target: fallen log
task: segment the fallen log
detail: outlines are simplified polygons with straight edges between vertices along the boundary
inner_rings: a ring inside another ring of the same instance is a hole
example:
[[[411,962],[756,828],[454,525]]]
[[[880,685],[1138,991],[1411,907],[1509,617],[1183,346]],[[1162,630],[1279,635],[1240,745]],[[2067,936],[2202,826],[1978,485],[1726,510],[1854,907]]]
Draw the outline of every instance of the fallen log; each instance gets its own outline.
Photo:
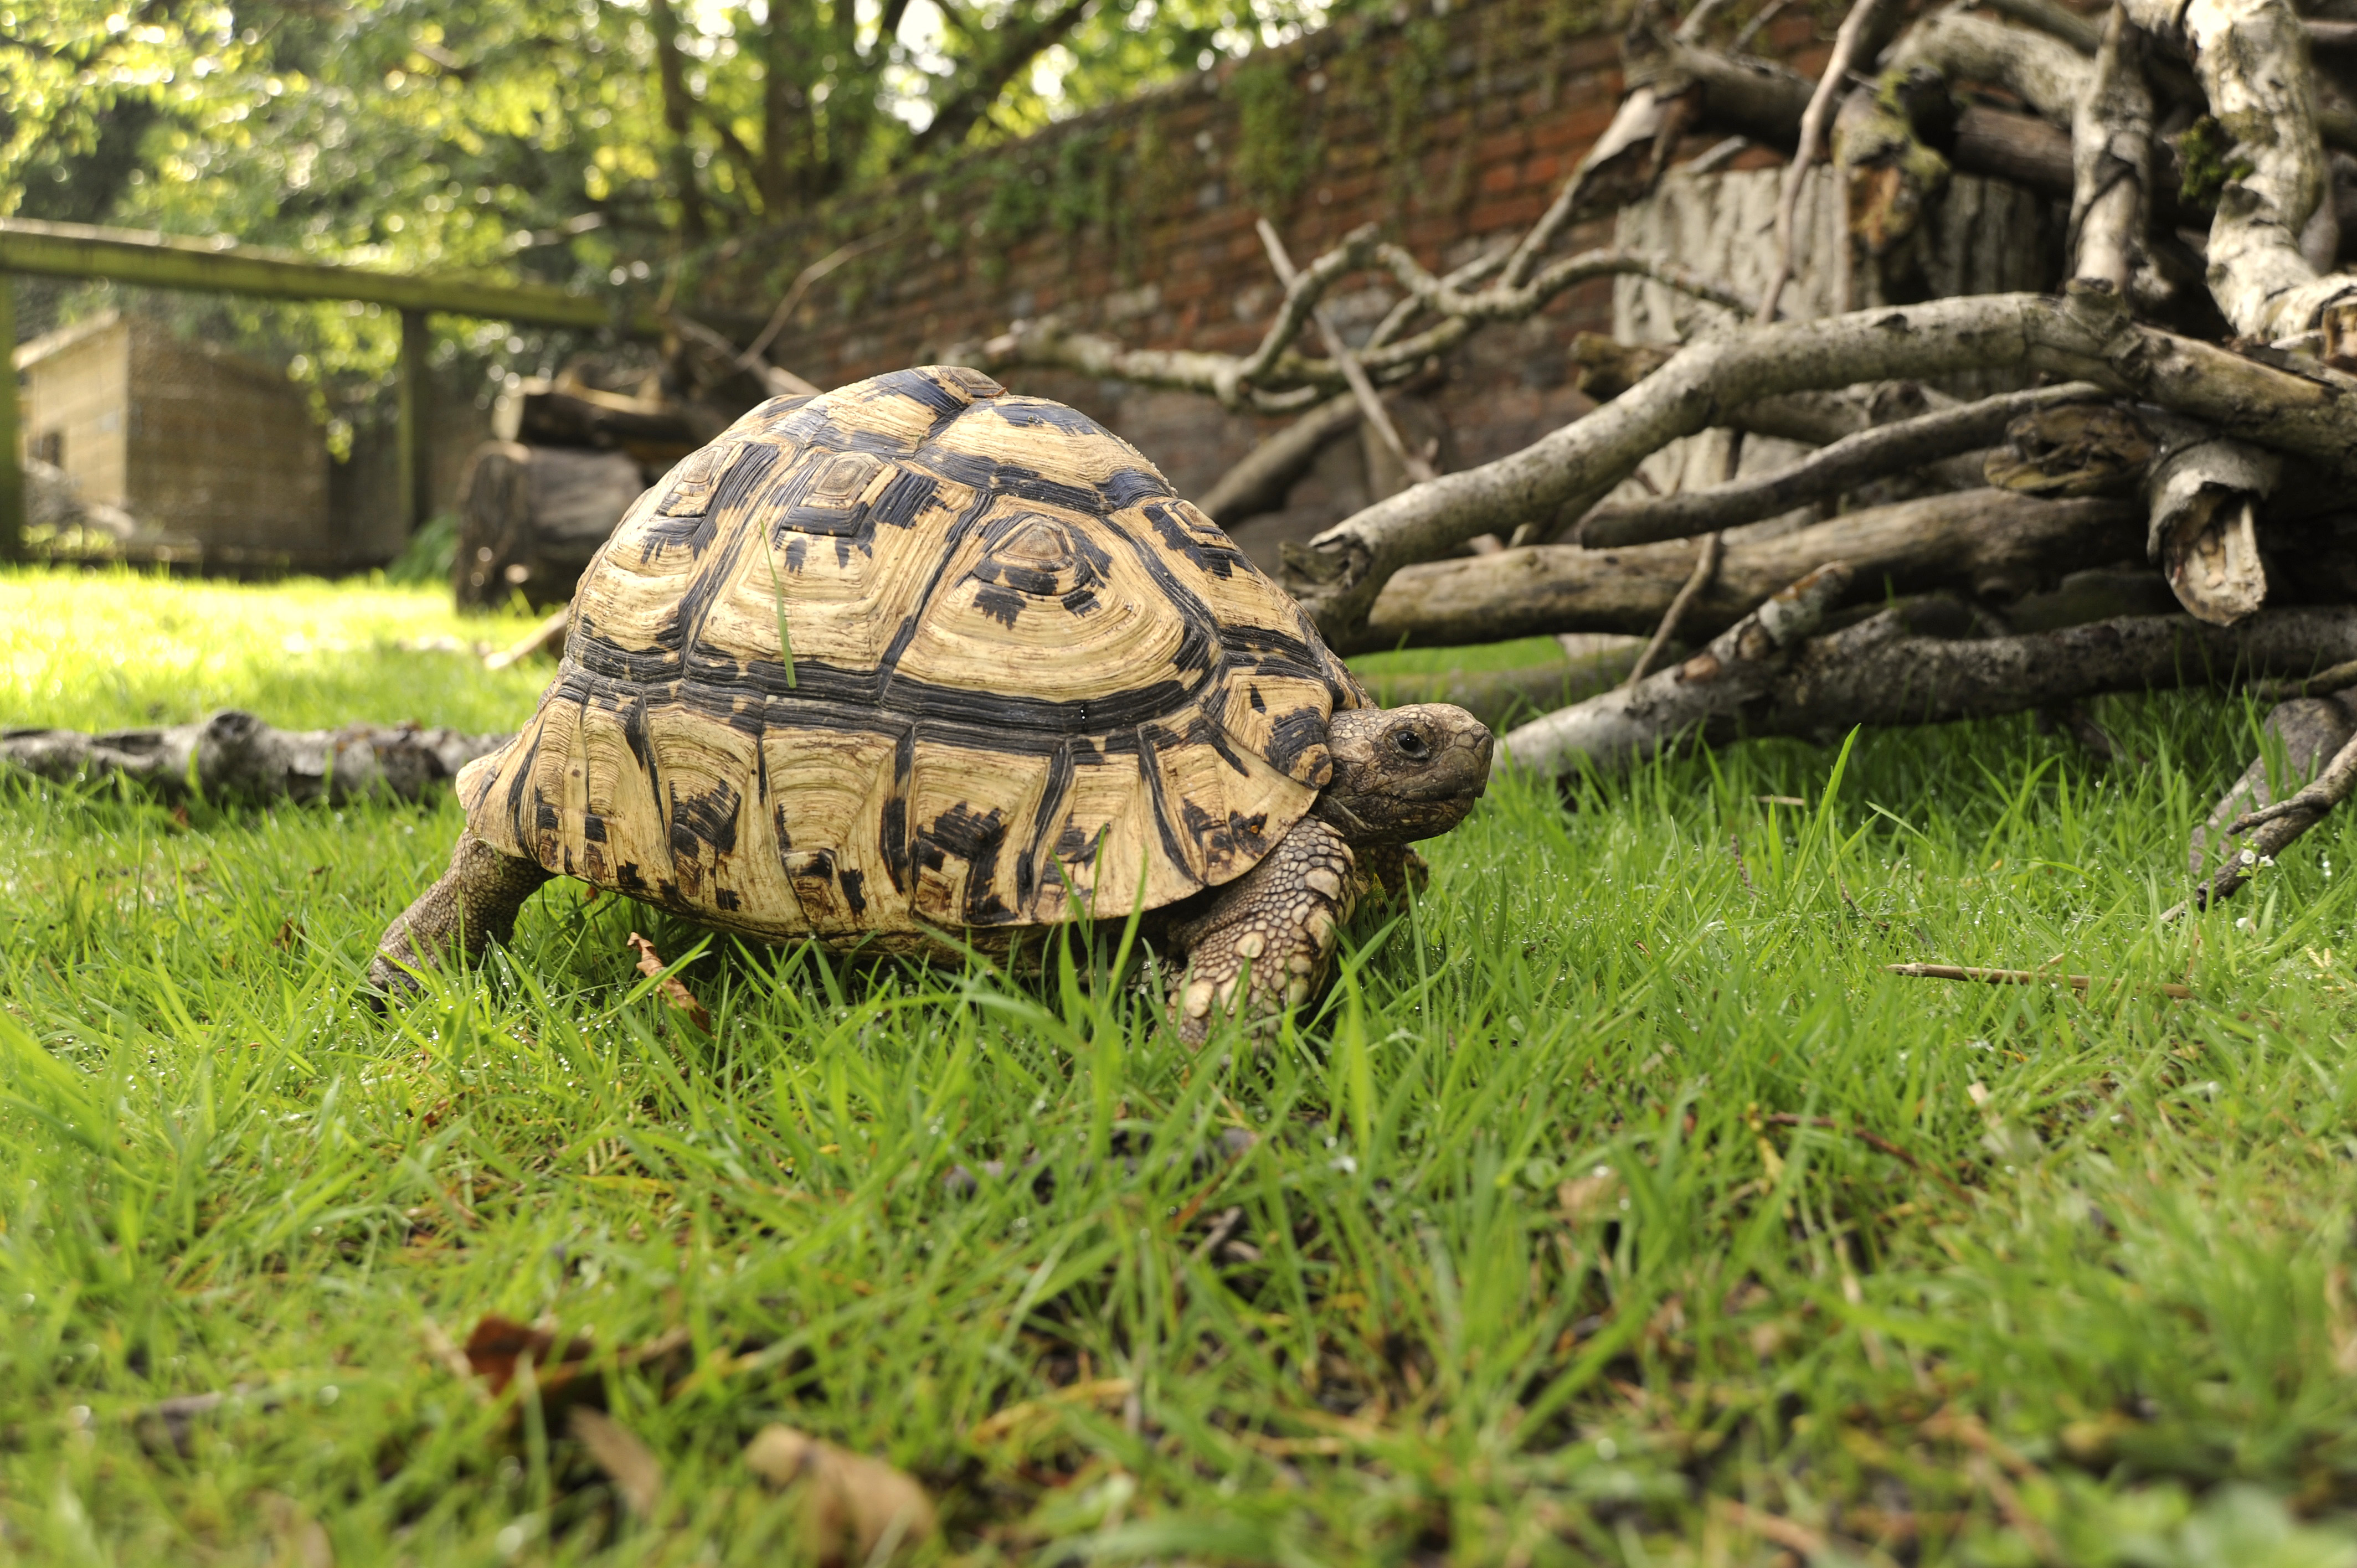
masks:
[[[2130,617],[2032,635],[1960,639],[1921,634],[1910,608],[1885,610],[1854,627],[1807,640],[1746,702],[1701,714],[1663,714],[1656,727],[1675,720],[1688,735],[1714,742],[1776,734],[1829,742],[1856,726],[1943,723],[2018,713],[2104,693],[2221,684],[2257,675],[2298,675],[2357,656],[2357,607],[2266,609],[2232,628],[2212,627],[2188,615]],[[1591,750],[1578,741],[1597,722],[1583,710],[1603,710],[1620,694],[1614,693],[1528,724],[1507,736],[1506,746],[1517,763],[1561,774],[1585,765],[1607,770],[1641,737],[1646,750],[1666,743],[1677,731],[1636,737],[1622,729],[1609,750]]]
[[[368,798],[419,802],[447,788],[465,764],[506,744],[508,736],[473,736],[445,728],[351,725],[337,730],[284,731],[249,714],[228,709],[193,725],[89,734],[57,729],[15,729],[0,732],[0,779],[13,772],[58,783],[115,784],[173,804],[192,800],[266,803],[279,800],[335,805]]]
[[[2043,500],[1993,489],[1933,496],[1862,510],[1775,537],[1730,536],[1721,562],[1684,618],[1688,636],[1712,636],[1749,612],[1780,588],[1830,560],[1850,564],[1861,594],[1910,593],[1951,586],[2007,598],[2073,572],[2138,556],[2144,542],[2141,508],[2123,499]],[[1701,544],[1684,539],[1608,550],[1544,544],[1413,566],[1392,578],[1368,623],[1367,640],[1376,646],[1450,646],[1574,630],[1649,635],[1695,571]]]

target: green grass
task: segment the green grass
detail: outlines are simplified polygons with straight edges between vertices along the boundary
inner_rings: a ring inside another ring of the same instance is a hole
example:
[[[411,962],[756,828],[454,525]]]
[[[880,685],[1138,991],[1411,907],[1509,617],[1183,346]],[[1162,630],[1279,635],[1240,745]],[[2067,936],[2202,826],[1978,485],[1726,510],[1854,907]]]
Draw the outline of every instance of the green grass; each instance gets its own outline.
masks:
[[[784,1562],[795,1516],[737,1461],[752,1432],[780,1420],[906,1467],[942,1502],[941,1559],[984,1562],[1766,1563],[1831,1531],[1830,1562],[2312,1564],[2357,1563],[2357,1047],[2352,1047],[2352,835],[2335,818],[2226,909],[2171,929],[2189,827],[2254,745],[2254,710],[2208,695],[2107,702],[2101,715],[2146,763],[2101,772],[2022,720],[1861,736],[1848,752],[1766,742],[1674,759],[1570,801],[1509,781],[1446,841],[1414,919],[1360,945],[1329,1010],[1267,1048],[1181,1049],[1118,987],[842,967],[806,952],[748,950],[568,883],[528,908],[512,950],[387,1020],[355,1003],[373,937],[447,857],[455,808],[192,811],[19,787],[0,802],[0,1559],[30,1563],[301,1563],[299,1518],[318,1520],[339,1563]],[[27,573],[0,578],[0,719],[97,727],[243,703],[283,724],[410,717],[488,729],[520,720],[547,667],[500,676],[396,639],[487,634],[424,590],[215,586]],[[630,1520],[550,1407],[480,1401],[426,1348],[494,1312],[595,1335],[595,1387],[667,1470],[659,1516]],[[2052,959],[2127,984],[2094,997],[1900,980],[1881,966],[1908,959],[2032,966]],[[633,928],[677,961],[716,1022],[709,1038],[683,1025],[632,967]],[[231,1391],[173,1446],[151,1410],[167,1397]],[[612,1353],[676,1328],[690,1341],[667,1376]],[[989,1159],[1017,1170],[964,1191],[945,1175]],[[1260,1141],[1229,1161],[1218,1135],[1239,1126]]]

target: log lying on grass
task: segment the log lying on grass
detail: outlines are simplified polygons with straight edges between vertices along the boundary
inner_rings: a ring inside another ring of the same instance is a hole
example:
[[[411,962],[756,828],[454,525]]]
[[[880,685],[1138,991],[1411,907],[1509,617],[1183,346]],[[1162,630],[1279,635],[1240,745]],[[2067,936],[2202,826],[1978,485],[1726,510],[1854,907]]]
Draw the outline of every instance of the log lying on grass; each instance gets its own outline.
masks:
[[[1860,594],[1911,593],[1949,586],[2010,596],[2040,583],[2142,553],[2145,529],[2140,507],[2122,499],[2042,500],[1993,489],[1934,496],[1857,512],[1769,539],[1729,536],[1717,570],[1687,611],[1683,626],[1689,636],[1709,635],[1730,625],[1780,588],[1828,560],[1849,564]],[[1369,620],[1367,639],[1377,646],[1449,646],[1573,630],[1644,635],[1652,631],[1695,567],[1700,542],[1683,540],[1608,550],[1548,544],[1408,567],[1388,582]]]
[[[318,802],[333,805],[367,798],[423,801],[447,787],[464,764],[505,744],[508,736],[469,736],[449,729],[352,725],[340,729],[294,732],[276,729],[247,713],[229,709],[194,725],[87,734],[66,730],[18,729],[0,731],[0,779],[13,771],[59,783],[119,784],[172,803],[189,800]]]
[[[1792,647],[1736,701],[1630,703],[1635,693],[1612,693],[1523,725],[1506,737],[1507,752],[1517,765],[1560,776],[1586,768],[1608,773],[1684,735],[1718,742],[1772,734],[1829,740],[1859,725],[1906,725],[2008,714],[2099,694],[2225,682],[2255,675],[2304,673],[2319,664],[2357,657],[2357,607],[2266,609],[2232,628],[2215,627],[2186,615],[2128,617],[2029,636],[1963,639],[1924,634],[1920,608],[1885,609],[1854,627]],[[1695,682],[1689,665],[1648,679],[1637,693],[1674,678]]]

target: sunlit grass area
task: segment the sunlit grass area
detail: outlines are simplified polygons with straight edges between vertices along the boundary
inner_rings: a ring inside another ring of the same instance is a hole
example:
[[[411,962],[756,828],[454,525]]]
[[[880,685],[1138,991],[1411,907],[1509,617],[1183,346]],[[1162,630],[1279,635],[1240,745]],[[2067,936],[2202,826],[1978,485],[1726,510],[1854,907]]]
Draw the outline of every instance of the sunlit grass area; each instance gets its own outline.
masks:
[[[527,615],[459,616],[444,588],[319,581],[246,584],[113,571],[0,571],[0,725],[95,729],[189,721],[226,706],[247,707],[285,728],[414,720],[483,732],[514,728],[531,711],[547,665],[487,672],[472,650],[479,645],[504,647],[530,629]]]
[[[901,1466],[936,1498],[944,1530],[917,1556],[953,1562],[2313,1564],[2357,1563],[2357,1090],[2348,829],[2328,822],[2229,908],[2173,928],[2190,828],[2255,747],[2257,713],[2238,698],[2174,695],[2101,705],[2136,764],[2103,770],[2027,719],[1686,756],[1568,797],[1509,779],[1448,840],[1413,918],[1355,931],[1348,975],[1325,1012],[1262,1047],[1231,1036],[1192,1054],[1160,1032],[1152,1003],[1080,967],[1039,981],[861,967],[737,944],[568,883],[529,906],[511,950],[390,1018],[365,1009],[356,987],[374,936],[447,857],[456,808],[194,811],[14,786],[0,798],[0,1555],[27,1562],[381,1563],[792,1561],[801,1504],[747,1472],[746,1440],[778,1421]],[[290,725],[404,717],[491,730],[520,720],[549,667],[486,676],[472,659],[400,646],[511,636],[421,591],[0,575],[0,722],[96,725],[187,719],[233,703]],[[589,1370],[569,1393],[483,1395],[441,1351],[490,1313],[589,1337]],[[634,1513],[564,1412],[584,1390],[661,1461],[661,1500]],[[1953,986],[1884,972],[1909,960],[2061,969],[2115,981],[2093,991]],[[665,1003],[625,944],[647,934],[711,1013],[706,1035]]]

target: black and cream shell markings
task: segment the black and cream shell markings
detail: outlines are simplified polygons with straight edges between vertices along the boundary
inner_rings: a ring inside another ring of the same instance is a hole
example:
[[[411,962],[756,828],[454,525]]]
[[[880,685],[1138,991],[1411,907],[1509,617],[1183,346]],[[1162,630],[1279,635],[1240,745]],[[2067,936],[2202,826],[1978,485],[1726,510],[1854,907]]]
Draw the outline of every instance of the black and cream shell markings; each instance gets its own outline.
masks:
[[[508,747],[468,767],[459,783],[472,832],[491,847],[710,923],[772,939],[877,937],[911,947],[942,928],[1005,928],[1160,908],[1250,871],[1306,813],[1330,776],[1329,715],[1366,699],[1294,605],[1135,449],[1070,407],[1009,393],[976,371],[931,366],[759,407],[642,496],[582,577],[565,659],[536,714]]]

